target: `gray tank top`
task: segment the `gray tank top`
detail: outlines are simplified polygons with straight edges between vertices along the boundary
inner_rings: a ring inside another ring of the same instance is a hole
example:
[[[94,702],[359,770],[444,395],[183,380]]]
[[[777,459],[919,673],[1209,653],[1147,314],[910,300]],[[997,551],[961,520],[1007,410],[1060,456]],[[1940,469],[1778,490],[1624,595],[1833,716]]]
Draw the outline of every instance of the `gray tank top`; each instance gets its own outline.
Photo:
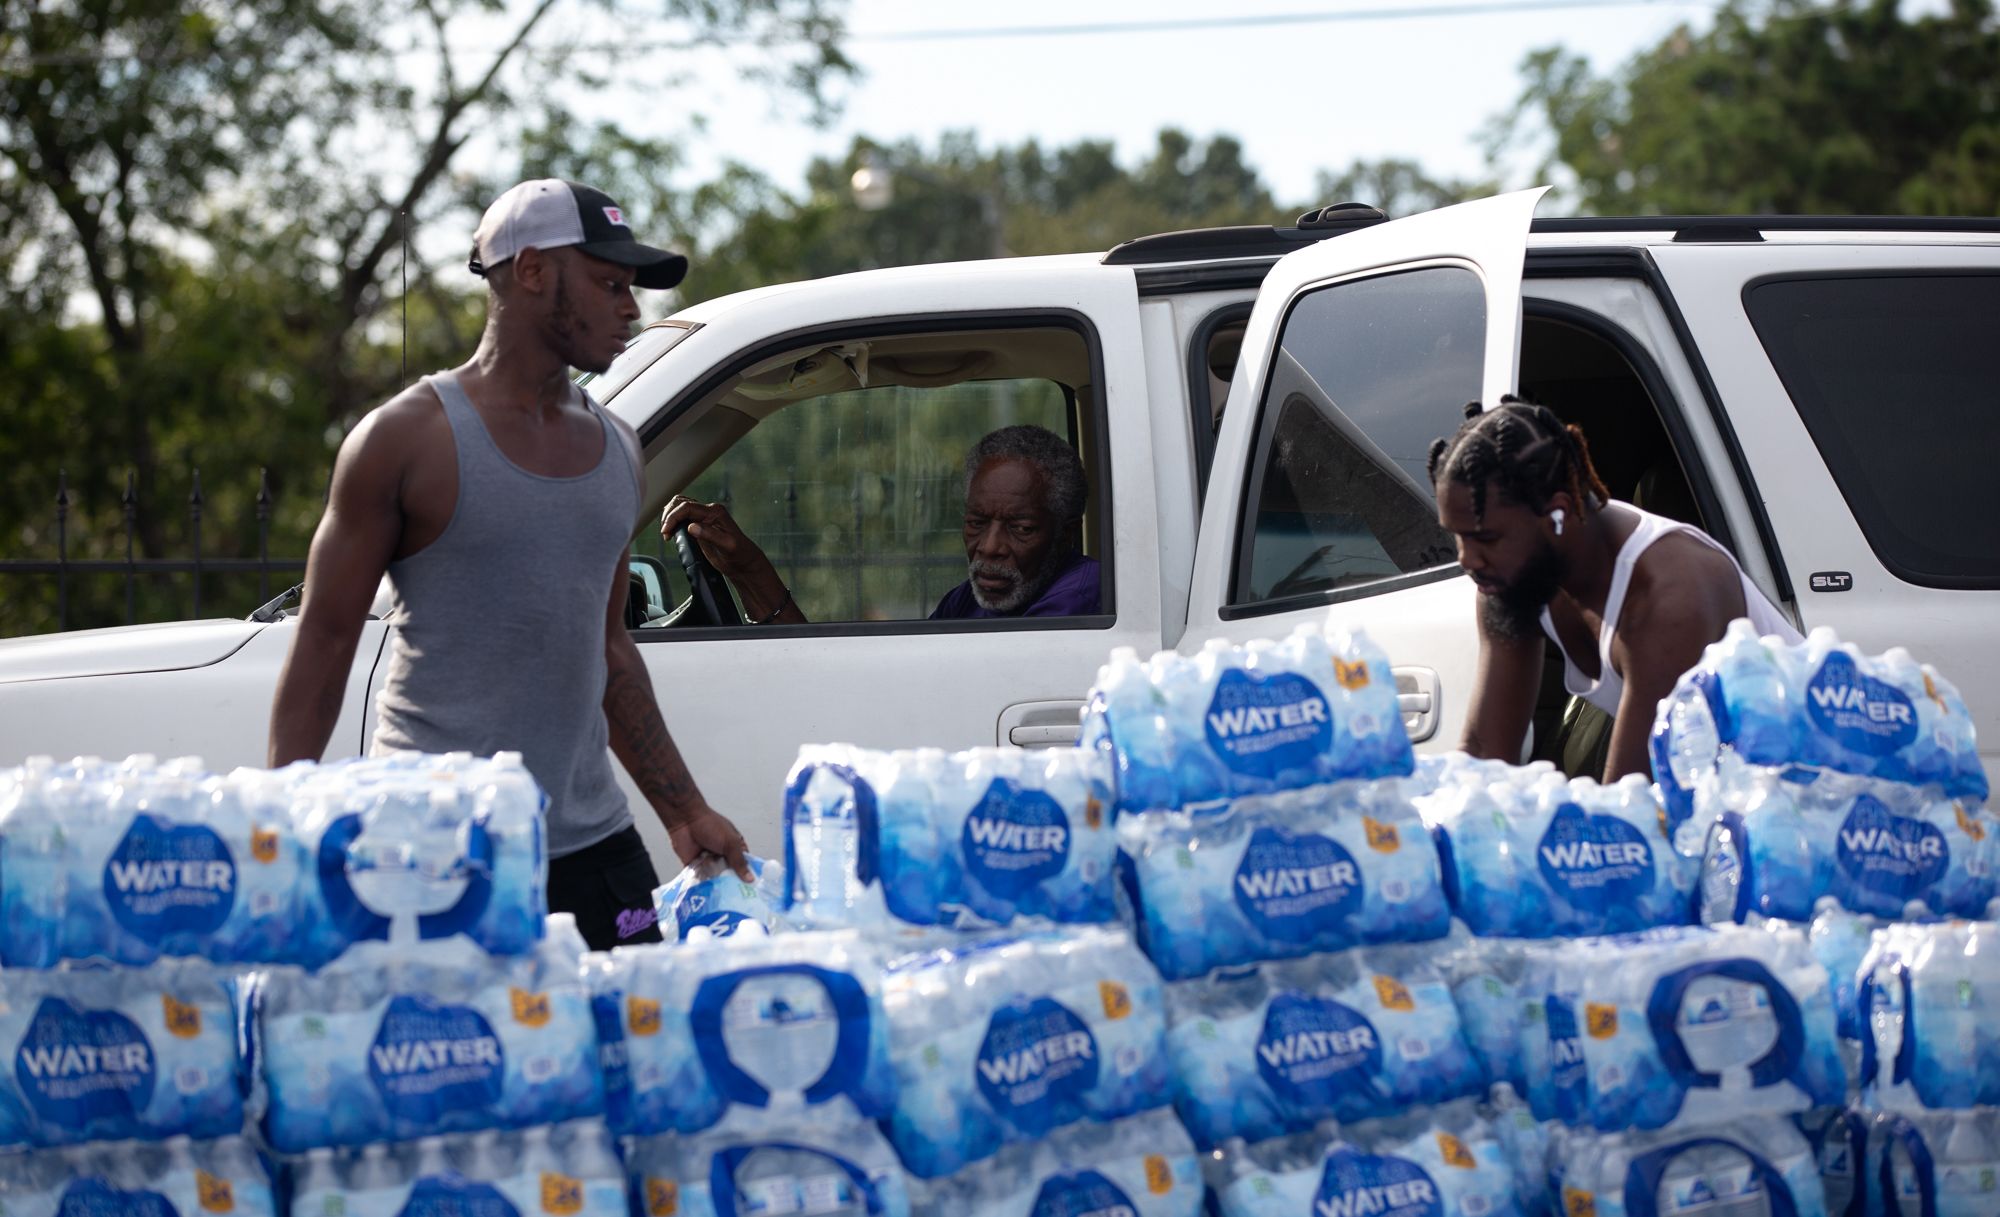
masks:
[[[547,817],[547,853],[554,858],[592,844],[631,824],[631,814],[613,771],[602,701],[607,679],[605,656],[607,610],[619,562],[635,528],[640,502],[636,449],[588,395],[576,390],[604,428],[604,454],[594,469],[577,477],[546,477],[524,471],[502,455],[452,372],[425,378],[443,406],[456,446],[459,495],[443,534],[419,553],[390,564],[393,638],[371,750],[469,751],[482,756],[517,750],[550,799]]]

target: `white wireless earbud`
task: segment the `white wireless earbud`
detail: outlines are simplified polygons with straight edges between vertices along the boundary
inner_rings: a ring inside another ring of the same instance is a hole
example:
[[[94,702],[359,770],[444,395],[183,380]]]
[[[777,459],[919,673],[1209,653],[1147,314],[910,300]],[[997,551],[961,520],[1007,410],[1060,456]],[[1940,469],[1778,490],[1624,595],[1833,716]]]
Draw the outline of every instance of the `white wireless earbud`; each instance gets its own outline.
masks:
[[[1559,508],[1550,512],[1549,516],[1552,522],[1554,531],[1557,536],[1562,535],[1564,526],[1565,514],[1563,510]]]

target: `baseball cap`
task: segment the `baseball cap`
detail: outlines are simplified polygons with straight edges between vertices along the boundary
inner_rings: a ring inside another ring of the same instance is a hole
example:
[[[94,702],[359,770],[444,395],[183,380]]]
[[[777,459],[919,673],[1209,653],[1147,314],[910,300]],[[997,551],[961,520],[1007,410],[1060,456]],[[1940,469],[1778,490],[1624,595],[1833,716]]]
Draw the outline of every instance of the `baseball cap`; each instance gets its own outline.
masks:
[[[636,242],[619,206],[601,191],[573,182],[550,178],[522,182],[506,191],[488,207],[476,231],[468,269],[479,276],[509,260],[524,249],[573,246],[597,258],[636,269],[634,286],[650,289],[671,288],[682,280],[689,264],[683,255]]]

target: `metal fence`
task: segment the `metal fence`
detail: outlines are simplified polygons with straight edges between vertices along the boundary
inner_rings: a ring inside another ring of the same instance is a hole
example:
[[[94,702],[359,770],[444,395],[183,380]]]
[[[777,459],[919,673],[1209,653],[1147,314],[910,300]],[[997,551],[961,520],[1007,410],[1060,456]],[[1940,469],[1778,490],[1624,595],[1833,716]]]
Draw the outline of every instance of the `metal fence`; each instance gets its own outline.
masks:
[[[760,480],[750,496],[724,478],[718,495],[785,574],[811,582],[811,615],[822,620],[925,616],[943,591],[964,579],[965,559],[957,537],[962,481],[954,471],[938,470],[901,478],[857,476],[835,480],[803,477],[789,470],[782,476]],[[0,579],[52,579],[56,595],[56,629],[72,629],[72,591],[85,580],[122,579],[125,624],[138,623],[141,581],[163,575],[187,580],[189,618],[202,617],[204,575],[256,576],[258,604],[296,580],[307,564],[303,557],[270,555],[274,499],[268,469],[260,469],[254,503],[255,557],[214,557],[201,473],[195,468],[185,504],[185,558],[137,556],[142,505],[134,477],[127,473],[112,551],[123,557],[73,557],[78,538],[73,536],[72,493],[66,471],[58,471],[53,499],[54,554],[46,557],[0,558]],[[678,572],[679,563],[669,546],[642,531],[634,552],[652,553]],[[255,605],[231,603],[223,611],[238,616]]]
[[[126,625],[137,623],[137,588],[143,575],[189,575],[192,592],[192,617],[201,617],[203,574],[256,574],[261,601],[271,598],[271,575],[300,573],[306,566],[304,558],[270,557],[269,546],[273,502],[268,469],[260,469],[254,508],[257,533],[255,558],[208,556],[204,543],[204,512],[206,501],[199,469],[195,468],[186,505],[188,558],[142,558],[134,556],[141,506],[134,476],[128,472],[120,500],[123,559],[81,559],[71,557],[71,494],[66,470],[58,470],[53,506],[56,548],[53,559],[0,559],[0,576],[52,577],[56,586],[58,630],[69,629],[71,581],[84,577],[123,577]]]

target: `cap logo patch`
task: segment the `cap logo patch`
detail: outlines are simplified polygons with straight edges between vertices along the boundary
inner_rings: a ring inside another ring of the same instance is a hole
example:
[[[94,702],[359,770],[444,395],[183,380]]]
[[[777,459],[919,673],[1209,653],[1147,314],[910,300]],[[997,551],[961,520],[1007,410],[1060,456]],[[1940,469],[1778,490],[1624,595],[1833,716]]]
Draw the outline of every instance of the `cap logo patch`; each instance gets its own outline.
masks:
[[[618,226],[627,226],[623,218],[621,209],[615,206],[607,206],[602,208],[603,213],[611,224]]]

